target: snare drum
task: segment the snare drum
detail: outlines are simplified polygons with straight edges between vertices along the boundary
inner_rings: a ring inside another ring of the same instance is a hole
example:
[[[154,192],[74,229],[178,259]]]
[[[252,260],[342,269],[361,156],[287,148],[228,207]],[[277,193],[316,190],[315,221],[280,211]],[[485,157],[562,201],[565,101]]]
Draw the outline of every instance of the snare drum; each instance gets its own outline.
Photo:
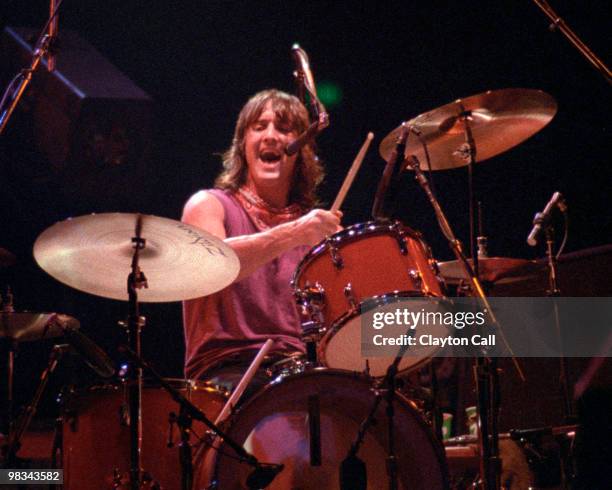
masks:
[[[227,434],[263,463],[283,464],[284,468],[267,488],[276,490],[299,489],[331,490],[339,488],[339,470],[357,436],[361,424],[372,408],[375,396],[368,378],[356,373],[322,368],[317,368],[300,374],[281,378],[267,386],[248,402],[230,419]],[[435,439],[430,429],[412,403],[398,393],[395,403],[394,435],[400,489],[431,490],[447,488],[447,471],[443,448]],[[245,483],[253,468],[237,460],[233,451],[227,444],[222,444],[219,451],[209,450],[197,472],[194,488],[201,489],[237,490],[247,488]],[[375,415],[375,422],[366,433],[357,455],[366,465],[367,488],[383,488],[388,485],[386,466],[388,439],[386,411],[384,400]]]
[[[432,257],[430,250],[419,234],[398,222],[383,222],[379,221],[353,225],[334,235],[317,245],[300,263],[294,275],[292,284],[305,329],[316,329],[320,341],[318,349],[319,360],[326,366],[334,368],[361,371],[366,371],[366,360],[361,357],[360,347],[362,307],[366,301],[372,299],[380,305],[414,296],[443,297],[443,284],[438,274],[436,261]],[[368,361],[370,375],[383,376],[390,359],[372,359]],[[421,363],[424,358],[410,357],[403,360],[399,370],[405,370]],[[427,352],[426,359],[432,354]]]
[[[101,490],[117,488],[116,483],[129,481],[130,455],[130,432],[127,409],[127,387],[123,385],[105,385],[91,388],[68,401],[63,420],[63,461],[65,490]],[[168,447],[169,437],[169,412],[178,413],[178,406],[162,388],[144,386],[142,393],[142,443],[141,466],[165,490],[179,490],[181,485],[181,474],[179,460],[179,434],[175,427],[173,438],[174,447]],[[208,383],[174,379],[167,381],[208,416],[214,418],[221,410],[226,398],[224,394]],[[197,434],[203,434],[206,429],[200,422],[194,421],[193,428]]]

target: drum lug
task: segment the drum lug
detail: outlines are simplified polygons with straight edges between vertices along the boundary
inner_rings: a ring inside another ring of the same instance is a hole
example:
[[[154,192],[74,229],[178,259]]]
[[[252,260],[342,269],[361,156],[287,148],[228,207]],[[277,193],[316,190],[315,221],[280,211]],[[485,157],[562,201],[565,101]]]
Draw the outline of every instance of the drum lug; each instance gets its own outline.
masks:
[[[416,288],[420,289],[422,288],[423,280],[420,271],[414,269],[410,269],[408,273],[410,277],[413,281]]]
[[[119,409],[118,415],[119,419],[120,426],[125,427],[129,427],[130,425],[130,420],[128,407],[127,403],[122,403]]]
[[[405,238],[405,232],[402,227],[401,222],[395,221],[390,227],[390,228],[394,234],[396,239],[398,243],[399,248],[402,255],[407,255],[408,251]]]
[[[429,266],[433,271],[436,276],[438,276],[440,275],[440,271],[438,263],[435,259],[431,258],[429,258],[428,261]]]
[[[351,309],[351,311],[355,311],[357,308],[357,301],[354,295],[352,288],[352,284],[350,282],[345,285],[345,286],[343,290],[344,295],[348,302]]]
[[[312,286],[308,280],[303,288],[297,289],[295,293],[296,302],[301,314],[304,319],[301,323],[303,331],[305,336],[313,336],[317,339],[324,332],[323,328],[324,324],[323,310],[325,305],[325,289],[318,281]]]
[[[332,239],[328,239],[327,243],[328,243],[331,259],[333,264],[337,269],[341,269],[344,267],[344,263],[339,251],[338,247],[333,243]]]
[[[321,284],[317,281],[312,286],[308,280],[303,287],[296,290],[295,295],[297,305],[303,308],[313,305],[321,307],[325,304],[325,290]]]

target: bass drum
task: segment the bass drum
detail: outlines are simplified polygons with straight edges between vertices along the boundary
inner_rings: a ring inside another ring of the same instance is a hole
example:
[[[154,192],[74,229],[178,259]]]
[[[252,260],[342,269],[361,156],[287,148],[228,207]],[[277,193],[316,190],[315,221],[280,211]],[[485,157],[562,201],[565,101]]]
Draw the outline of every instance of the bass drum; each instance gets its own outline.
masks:
[[[130,462],[130,429],[128,423],[126,385],[103,385],[93,387],[85,392],[75,395],[68,401],[63,418],[63,448],[64,490],[102,490],[128,487]],[[163,388],[144,386],[142,393],[142,444],[141,463],[143,470],[165,490],[178,490],[182,487],[178,443],[180,442],[178,432],[175,427],[173,441],[175,447],[168,448],[169,430],[169,412],[178,412],[178,406]],[[221,411],[226,398],[223,393],[207,383],[173,379],[167,381],[212,419]],[[199,422],[194,422],[194,431],[198,434],[205,433],[205,427]]]
[[[284,468],[267,488],[279,490],[300,489],[326,490],[340,488],[339,469],[357,435],[361,423],[367,416],[376,398],[369,379],[356,373],[322,368],[317,368],[301,374],[288,377],[271,383],[245,404],[230,421],[227,434],[263,463],[283,464]],[[398,393],[394,406],[395,410],[394,430],[399,485],[399,489],[432,490],[448,488],[448,478],[443,448],[434,438],[432,432],[410,401]],[[237,460],[233,451],[227,444],[222,444],[219,451],[209,450],[197,476],[195,489],[237,490],[246,488],[246,480],[253,470],[250,466]],[[386,473],[387,441],[387,425],[384,400],[375,415],[375,422],[366,433],[357,456],[366,463],[367,488],[383,488],[389,484]],[[311,422],[320,436],[320,444],[311,436]],[[320,462],[315,461],[320,453]]]

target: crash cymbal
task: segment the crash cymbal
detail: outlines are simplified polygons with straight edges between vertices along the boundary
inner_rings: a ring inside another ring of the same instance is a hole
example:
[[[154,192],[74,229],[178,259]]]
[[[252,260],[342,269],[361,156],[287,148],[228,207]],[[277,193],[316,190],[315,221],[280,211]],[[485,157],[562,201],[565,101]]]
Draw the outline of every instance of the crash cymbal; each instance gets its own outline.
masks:
[[[80,291],[111,299],[128,300],[127,278],[131,271],[133,248],[131,240],[134,235],[138,215],[125,213],[107,213],[73,218],[57,223],[46,230],[38,237],[34,246],[34,257],[41,268],[59,281]],[[146,242],[139,255],[140,268],[147,280],[148,288],[138,289],[138,300],[145,302],[163,302],[184,300],[204,296],[215,292],[230,284],[236,277],[239,271],[239,261],[233,250],[221,240],[198,228],[170,219],[142,214],[142,227],[141,236]]]
[[[421,137],[426,143],[430,157],[432,170],[443,170],[465,166],[469,164],[469,152],[465,151],[465,133],[463,120],[461,115],[465,110],[469,115],[469,122],[476,148],[475,161],[481,162],[499,154],[519,144],[540,130],[551,121],[557,110],[557,105],[552,96],[540,90],[511,88],[486,92],[453,102],[418,116],[407,123],[421,133]],[[417,157],[423,169],[427,169],[427,162],[421,140],[411,133],[407,142],[405,156],[412,155]],[[396,145],[396,141],[401,130],[401,125],[384,138],[380,145],[379,150],[383,159],[388,160]]]
[[[480,280],[493,283],[517,281],[523,280],[538,272],[541,267],[537,262],[524,259],[499,257],[489,257],[485,258],[479,258],[478,263]],[[438,262],[438,267],[441,275],[447,283],[451,284],[460,282],[462,280],[467,280],[467,276],[461,263],[457,260]],[[472,265],[472,259],[468,260]]]
[[[73,330],[78,329],[80,325],[79,321],[68,315],[51,313],[9,312],[11,313],[2,312],[0,315],[0,338],[4,337],[17,342],[23,342],[41,340],[58,337],[64,335],[64,329],[69,328]]]
[[[0,267],[8,267],[12,265],[16,262],[16,258],[14,254],[13,254],[9,251],[1,247],[0,248]]]

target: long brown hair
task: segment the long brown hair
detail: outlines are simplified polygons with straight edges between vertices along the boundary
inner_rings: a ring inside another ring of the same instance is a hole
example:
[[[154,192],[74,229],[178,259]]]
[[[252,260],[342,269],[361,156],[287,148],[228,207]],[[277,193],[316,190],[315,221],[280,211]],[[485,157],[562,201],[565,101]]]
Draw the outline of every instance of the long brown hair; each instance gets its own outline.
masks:
[[[301,134],[309,125],[308,111],[297,97],[275,89],[260,91],[248,100],[242,109],[238,117],[231,146],[222,155],[224,169],[216,179],[215,187],[235,191],[246,182],[247,170],[244,139],[247,128],[258,119],[267,103],[271,102],[271,107],[278,119],[284,123],[288,123],[297,134]],[[316,189],[323,179],[325,171],[315,153],[314,145],[308,143],[300,151],[297,158],[289,198],[289,204],[295,203],[307,209],[313,207],[317,202]]]

